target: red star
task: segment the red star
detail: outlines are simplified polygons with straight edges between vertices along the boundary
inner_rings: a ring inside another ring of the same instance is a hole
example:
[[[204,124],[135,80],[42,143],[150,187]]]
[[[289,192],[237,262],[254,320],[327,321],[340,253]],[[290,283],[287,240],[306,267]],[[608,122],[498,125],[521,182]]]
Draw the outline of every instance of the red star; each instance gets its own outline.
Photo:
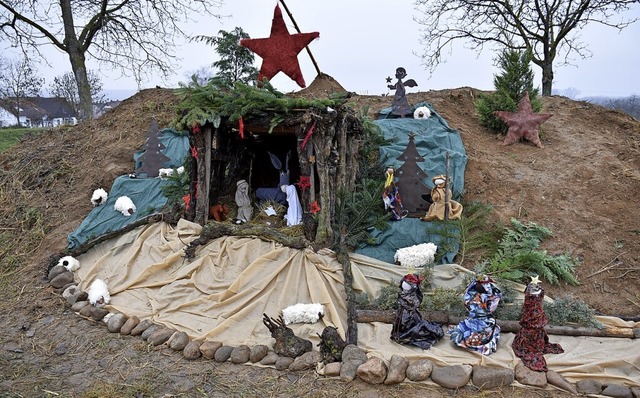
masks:
[[[300,68],[297,57],[298,53],[308,45],[313,40],[319,37],[319,32],[293,34],[289,34],[282,15],[280,7],[276,5],[273,18],[270,37],[258,39],[244,39],[240,41],[241,45],[246,47],[261,57],[263,61],[257,80],[262,81],[263,77],[270,79],[281,71],[283,72],[293,80],[301,87],[306,87]]]
[[[551,117],[551,114],[534,113],[532,109],[527,91],[519,103],[517,112],[499,111],[495,111],[494,114],[508,125],[508,131],[502,145],[509,145],[519,141],[522,137],[540,148],[544,148],[538,134],[538,129],[540,125]]]

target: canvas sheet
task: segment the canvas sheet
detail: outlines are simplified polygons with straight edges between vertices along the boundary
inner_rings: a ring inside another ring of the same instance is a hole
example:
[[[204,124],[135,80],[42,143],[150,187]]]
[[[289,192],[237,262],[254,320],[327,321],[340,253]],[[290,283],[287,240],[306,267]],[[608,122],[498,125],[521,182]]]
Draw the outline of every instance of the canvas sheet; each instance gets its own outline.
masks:
[[[141,218],[160,211],[166,203],[167,199],[162,192],[162,187],[170,182],[156,178],[146,178],[142,176],[131,178],[127,175],[116,178],[108,194],[108,200],[106,204],[94,208],[77,228],[68,235],[68,249],[74,249],[92,239],[110,232],[116,231]],[[185,157],[189,152],[189,141],[187,136],[170,129],[162,129],[159,134],[160,141],[167,147],[161,152],[171,159],[163,165],[167,168],[176,168],[181,166]],[[138,210],[132,215],[127,217],[114,209],[115,202],[119,196],[129,196]],[[133,155],[136,166],[132,165],[132,171],[142,165],[138,160],[145,151],[140,151]]]
[[[309,249],[297,250],[250,237],[224,237],[210,242],[196,251],[196,258],[190,261],[183,258],[183,248],[197,237],[201,229],[200,225],[181,220],[175,228],[164,222],[143,226],[117,238],[100,244],[78,258],[82,267],[76,272],[76,279],[82,289],[86,289],[94,279],[101,278],[108,284],[112,297],[108,310],[146,319],[186,333],[193,339],[221,341],[230,345],[246,344],[250,346],[261,344],[272,346],[273,340],[262,322],[263,313],[276,318],[286,306],[301,303],[321,303],[326,307],[325,316],[318,323],[290,325],[297,335],[311,340],[315,346],[319,341],[317,336],[327,324],[336,326],[343,335],[346,328],[346,310],[342,268],[330,251],[316,253]],[[586,378],[629,385],[640,385],[640,340],[608,338],[550,336],[552,342],[560,343],[566,349],[564,354],[546,355],[549,367],[573,382]],[[497,352],[488,357],[453,346],[447,335],[428,351],[396,344],[390,340],[391,325],[379,323],[367,324],[359,323],[358,346],[388,361],[394,353],[411,359],[430,358],[437,365],[478,364],[512,367],[519,361],[510,349],[514,334],[503,333]],[[378,290],[389,281],[396,283],[407,273],[407,269],[354,253],[352,260],[355,289],[373,298]],[[438,265],[434,272],[434,285],[446,287],[459,287],[468,271],[456,265]],[[640,327],[640,325],[613,318],[599,318],[602,323],[623,327]]]

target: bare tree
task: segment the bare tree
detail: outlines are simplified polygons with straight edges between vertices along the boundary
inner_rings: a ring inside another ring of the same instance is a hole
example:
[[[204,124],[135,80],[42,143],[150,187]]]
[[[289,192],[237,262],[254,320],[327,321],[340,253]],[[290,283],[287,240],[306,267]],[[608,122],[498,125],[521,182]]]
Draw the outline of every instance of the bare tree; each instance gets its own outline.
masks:
[[[421,34],[421,43],[426,47],[422,57],[424,64],[432,70],[443,60],[443,54],[455,40],[465,41],[472,49],[481,52],[485,44],[496,43],[504,47],[518,50],[527,49],[533,54],[532,62],[542,69],[542,95],[552,95],[553,68],[560,54],[564,55],[563,64],[570,63],[572,54],[585,58],[592,56],[587,46],[579,40],[579,31],[589,24],[594,23],[612,27],[621,30],[638,20],[638,18],[624,18],[618,14],[630,9],[633,4],[638,4],[640,0],[579,0],[573,1],[545,0],[416,0],[416,8],[423,15],[415,19],[422,25]]]
[[[74,74],[70,72],[65,73],[65,74],[55,77],[49,88],[50,95],[54,97],[60,97],[66,99],[73,110],[74,116],[79,117],[80,113],[80,102],[79,93],[76,80]],[[103,85],[100,77],[94,70],[89,70],[87,74],[88,81],[90,88],[92,103],[103,101],[106,98],[102,92]]]
[[[16,117],[18,126],[20,126],[20,118],[21,108],[23,105],[25,96],[26,97],[39,95],[41,88],[45,80],[37,75],[37,70],[33,68],[31,61],[25,57],[21,59],[7,60],[0,62],[4,66],[0,70],[0,102],[4,105],[6,109]]]
[[[604,106],[608,108],[622,111],[635,118],[640,120],[640,96],[636,95],[630,95],[632,96],[617,98],[611,98],[605,102]]]
[[[52,45],[67,54],[79,91],[81,118],[90,118],[92,114],[91,90],[87,73],[86,60],[92,58],[106,65],[120,69],[123,75],[131,75],[139,82],[150,73],[160,71],[164,77],[172,73],[175,60],[176,39],[188,36],[181,26],[183,21],[192,21],[194,16],[214,15],[210,10],[221,5],[222,0],[44,0],[0,0],[0,37],[5,36],[12,45],[22,48],[25,52],[34,51],[41,55],[39,47],[43,45]]]

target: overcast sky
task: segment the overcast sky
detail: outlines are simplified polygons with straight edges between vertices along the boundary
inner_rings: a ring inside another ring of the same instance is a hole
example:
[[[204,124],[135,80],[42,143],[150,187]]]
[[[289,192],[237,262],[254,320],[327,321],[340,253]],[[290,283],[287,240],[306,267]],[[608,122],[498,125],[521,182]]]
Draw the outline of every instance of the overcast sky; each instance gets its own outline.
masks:
[[[492,79],[497,70],[494,66],[495,52],[485,50],[480,56],[459,44],[432,75],[421,64],[420,58],[413,53],[422,51],[419,41],[420,26],[412,18],[417,15],[411,0],[382,1],[378,0],[324,0],[320,2],[305,0],[286,0],[287,4],[302,32],[318,31],[321,36],[310,44],[310,48],[322,72],[332,76],[347,90],[370,95],[387,93],[385,77],[394,76],[396,67],[403,66],[407,71],[407,78],[412,78],[419,84],[409,92],[435,90],[467,86],[487,90],[493,89]],[[640,22],[622,31],[593,25],[582,32],[582,39],[594,54],[590,59],[575,59],[575,66],[555,66],[554,90],[573,88],[579,90],[578,97],[601,95],[612,96],[640,95]],[[231,31],[238,25],[253,38],[269,37],[275,1],[257,0],[226,1],[218,13],[231,16],[220,21],[212,18],[189,24],[189,33],[215,36],[220,29]],[[141,88],[160,86],[175,87],[179,81],[185,81],[188,72],[211,64],[215,59],[213,48],[202,43],[186,43],[177,50],[181,64],[175,75],[164,81],[160,79],[143,82]],[[68,61],[63,55],[49,51],[54,67],[40,65],[40,71],[47,79],[47,85],[56,76],[71,70]],[[104,89],[137,89],[137,84],[131,78],[122,78],[103,70]],[[307,86],[313,81],[317,73],[304,49],[298,57]],[[276,88],[284,92],[299,90],[298,86],[280,72],[272,81]],[[297,32],[283,8],[284,18],[291,34]],[[539,68],[533,65],[537,85],[541,86]],[[640,6],[636,6],[630,16],[640,17]],[[256,55],[256,67],[261,64],[262,59]],[[89,63],[89,69],[95,69],[96,65]]]

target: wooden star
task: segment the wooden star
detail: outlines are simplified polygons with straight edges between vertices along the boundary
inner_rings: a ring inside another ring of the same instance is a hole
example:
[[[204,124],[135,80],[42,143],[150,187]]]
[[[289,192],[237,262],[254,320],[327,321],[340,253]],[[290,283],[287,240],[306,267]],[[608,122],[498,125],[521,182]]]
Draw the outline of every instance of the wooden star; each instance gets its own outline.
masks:
[[[531,281],[530,284],[534,285],[538,285],[540,284],[540,280],[538,275],[537,275],[533,277],[531,277]]]
[[[540,140],[538,133],[539,126],[551,117],[551,114],[534,113],[532,109],[528,93],[526,91],[524,96],[519,102],[517,112],[499,111],[495,111],[494,114],[508,125],[508,131],[502,145],[509,145],[519,141],[523,138],[531,142],[539,148],[544,148]]]
[[[318,32],[307,33],[289,34],[282,15],[280,7],[276,5],[273,18],[270,37],[257,39],[243,39],[239,42],[242,46],[246,47],[261,57],[263,61],[258,78],[259,82],[265,77],[269,80],[279,72],[283,72],[293,80],[301,87],[306,87],[300,68],[297,57],[298,53],[308,45],[313,40],[320,36]]]

